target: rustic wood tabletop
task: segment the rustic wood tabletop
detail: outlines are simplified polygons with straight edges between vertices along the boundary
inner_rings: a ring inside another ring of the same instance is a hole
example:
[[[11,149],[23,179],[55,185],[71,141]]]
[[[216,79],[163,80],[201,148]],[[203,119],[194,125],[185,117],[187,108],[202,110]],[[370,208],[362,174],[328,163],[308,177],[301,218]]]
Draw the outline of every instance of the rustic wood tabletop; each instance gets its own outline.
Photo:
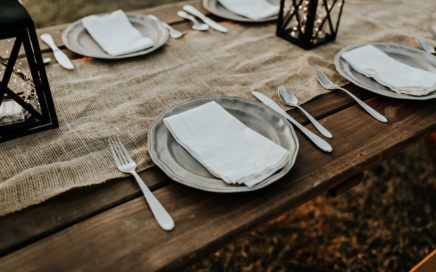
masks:
[[[140,191],[131,177],[115,180],[98,185],[72,190],[40,204],[0,218],[0,271],[57,271],[74,270],[97,271],[107,270],[128,271],[176,270],[199,259],[238,235],[279,214],[330,190],[337,190],[355,182],[363,171],[373,167],[411,142],[436,130],[436,108],[433,101],[416,101],[396,100],[378,96],[351,85],[346,87],[374,108],[387,116],[390,121],[387,126],[362,113],[361,108],[347,96],[337,92],[328,93],[306,103],[305,108],[336,134],[330,143],[335,147],[333,154],[326,154],[315,148],[307,140],[301,140],[301,149],[294,169],[280,181],[262,190],[246,194],[236,194],[226,195],[204,192],[186,187],[173,182],[156,166],[139,174],[173,217],[177,227],[171,232],[164,232],[154,220]],[[137,12],[147,14],[151,13],[182,30],[189,31],[191,25],[176,15],[182,4],[170,4]],[[53,35],[56,42],[67,55],[74,59],[82,58],[62,46],[61,34],[66,25],[60,25],[38,30]],[[293,115],[307,127],[311,127],[303,116],[293,111]],[[44,54],[49,57],[51,51],[41,43]],[[298,138],[303,139],[302,134],[298,132]]]

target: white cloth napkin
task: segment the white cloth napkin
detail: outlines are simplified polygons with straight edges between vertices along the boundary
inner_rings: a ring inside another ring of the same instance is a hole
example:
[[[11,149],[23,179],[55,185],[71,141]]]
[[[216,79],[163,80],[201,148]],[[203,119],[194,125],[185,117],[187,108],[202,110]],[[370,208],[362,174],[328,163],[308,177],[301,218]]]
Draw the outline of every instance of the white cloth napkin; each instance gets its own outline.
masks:
[[[358,72],[368,77],[372,77],[378,82],[383,85],[398,93],[420,96],[425,95],[436,90],[436,73],[431,72],[415,68],[394,59],[372,45],[366,45],[352,50],[343,54],[342,57]]]
[[[113,56],[118,56],[142,50],[154,46],[153,41],[149,38],[144,36],[135,28],[132,25],[129,21],[125,13],[121,10],[118,10],[108,15],[99,16],[93,15],[83,18],[82,22],[83,22],[85,28],[93,39],[97,42],[104,51]]]
[[[214,175],[229,184],[244,184],[251,187],[264,180],[275,172],[283,167],[288,161],[289,151],[249,128],[229,113],[217,103],[213,101],[187,111],[165,118],[164,123],[178,143],[186,149],[191,155]]]
[[[259,20],[267,18],[278,14],[279,10],[279,6],[275,5],[270,2],[266,0],[218,0],[218,2],[230,11],[236,14],[241,15],[254,20]]]

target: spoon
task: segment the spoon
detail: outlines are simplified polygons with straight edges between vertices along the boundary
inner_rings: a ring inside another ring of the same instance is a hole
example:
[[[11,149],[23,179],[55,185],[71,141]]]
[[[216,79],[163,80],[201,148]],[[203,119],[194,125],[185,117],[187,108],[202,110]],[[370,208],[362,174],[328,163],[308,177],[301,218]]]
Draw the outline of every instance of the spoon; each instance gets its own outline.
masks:
[[[164,26],[169,32],[171,38],[174,39],[178,39],[184,36],[185,33],[183,32],[181,32],[171,26],[165,22],[161,20],[157,17],[153,15],[148,15],[151,19],[156,21],[162,23]]]
[[[332,138],[333,136],[326,128],[319,123],[316,119],[300,106],[298,104],[298,100],[296,96],[289,90],[283,85],[281,85],[278,89],[278,91],[279,95],[286,105],[297,108],[303,112],[306,116],[312,123],[317,130],[324,136],[328,138]]]
[[[206,31],[210,28],[209,27],[208,25],[203,23],[199,23],[195,18],[184,11],[179,11],[178,10],[177,15],[185,19],[190,20],[193,24],[192,28],[195,30],[202,31]]]

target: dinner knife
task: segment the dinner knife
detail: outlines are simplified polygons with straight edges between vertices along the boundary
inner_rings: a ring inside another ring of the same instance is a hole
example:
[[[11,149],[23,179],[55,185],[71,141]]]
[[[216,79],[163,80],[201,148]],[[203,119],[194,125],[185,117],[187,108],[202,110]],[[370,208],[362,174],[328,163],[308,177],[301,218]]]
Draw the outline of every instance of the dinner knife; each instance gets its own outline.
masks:
[[[49,34],[43,34],[40,36],[42,41],[48,45],[52,50],[55,58],[60,65],[66,69],[70,70],[74,69],[74,66],[70,59],[57,47],[51,35]]]
[[[308,138],[317,146],[322,150],[326,152],[332,152],[332,146],[324,140],[303,126],[299,123],[292,117],[288,114],[275,102],[268,97],[261,93],[256,91],[251,92],[258,100],[284,117],[289,121],[303,133]]]
[[[201,20],[212,28],[216,30],[224,33],[228,32],[228,29],[218,23],[206,16],[201,12],[191,5],[184,5],[183,8],[183,10],[201,19]]]

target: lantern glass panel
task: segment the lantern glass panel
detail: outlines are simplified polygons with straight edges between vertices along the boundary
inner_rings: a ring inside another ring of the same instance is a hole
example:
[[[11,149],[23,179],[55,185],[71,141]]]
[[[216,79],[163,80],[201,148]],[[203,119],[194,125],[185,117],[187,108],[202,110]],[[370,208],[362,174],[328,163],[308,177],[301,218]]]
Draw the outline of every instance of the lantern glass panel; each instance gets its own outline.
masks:
[[[342,11],[344,0],[282,0],[277,27],[277,35],[290,41],[304,48],[309,49],[324,43],[335,39]]]

